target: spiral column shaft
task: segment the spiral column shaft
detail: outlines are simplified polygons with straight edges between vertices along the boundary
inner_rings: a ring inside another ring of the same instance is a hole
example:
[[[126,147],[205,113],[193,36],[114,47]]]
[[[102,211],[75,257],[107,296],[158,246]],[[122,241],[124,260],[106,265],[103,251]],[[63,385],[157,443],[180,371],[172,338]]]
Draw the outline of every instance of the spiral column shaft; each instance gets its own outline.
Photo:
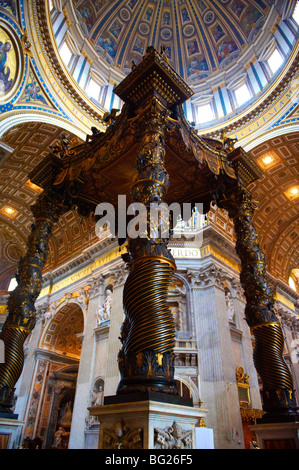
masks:
[[[163,203],[169,184],[169,177],[164,165],[165,150],[164,131],[169,113],[165,106],[153,95],[140,111],[137,125],[141,134],[141,143],[137,163],[137,172],[131,191],[133,202],[141,203],[146,213],[146,230],[134,239],[129,237],[128,242],[128,253],[130,273],[124,287],[123,301],[124,305],[125,317],[121,335],[122,347],[118,357],[121,379],[117,393],[154,391],[177,394],[174,379],[173,351],[174,345],[175,329],[173,317],[167,302],[168,289],[173,273],[176,268],[174,260],[167,247],[168,239],[163,238],[162,217],[152,220],[151,213],[151,203]]]
[[[248,191],[244,189],[236,192],[223,202],[222,207],[226,208],[233,219],[237,238],[236,249],[241,261],[240,281],[245,293],[246,301],[245,314],[247,322],[250,327],[255,339],[254,357],[254,364],[263,384],[263,405],[265,410],[274,413],[280,410],[288,411],[296,408],[296,404],[292,376],[283,356],[284,340],[282,329],[274,311],[274,298],[266,278],[266,262],[265,257],[259,246],[257,233],[252,221],[253,215],[256,205]]]
[[[48,246],[53,224],[57,221],[61,211],[66,209],[56,199],[43,193],[32,208],[35,219],[27,244],[27,251],[25,256],[19,262],[17,277],[18,285],[10,295],[8,302],[8,316],[3,326],[0,338],[4,343],[5,357],[5,362],[0,365],[0,410],[4,412],[10,412],[14,401],[14,387],[22,372],[24,361],[23,345],[26,339],[33,329],[35,325],[36,315],[34,304],[41,290],[42,284],[42,270],[46,261],[48,253]]]
[[[171,265],[162,261],[151,259],[144,260],[140,259],[134,266],[125,285],[124,292],[124,304],[125,312],[131,325],[131,329],[125,342],[124,349],[126,354],[130,351],[137,353],[147,349],[151,349],[160,353],[170,352],[174,346],[174,341],[175,331],[173,319],[167,300],[168,289],[174,269]]]
[[[264,390],[279,390],[286,388],[292,391],[293,385],[292,376],[284,360],[281,360],[284,344],[284,340],[281,328],[279,323],[272,323],[268,324],[263,324],[256,327],[253,330],[256,342],[254,353],[254,359],[258,373],[263,377]]]

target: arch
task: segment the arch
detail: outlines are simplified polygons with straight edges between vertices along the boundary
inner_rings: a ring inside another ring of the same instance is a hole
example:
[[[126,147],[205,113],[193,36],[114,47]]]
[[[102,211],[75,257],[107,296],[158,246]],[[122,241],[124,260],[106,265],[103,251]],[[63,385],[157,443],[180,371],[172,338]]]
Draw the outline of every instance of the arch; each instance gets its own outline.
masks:
[[[296,210],[295,204],[296,200],[291,198],[287,191],[296,184],[296,159],[299,142],[299,125],[290,125],[269,131],[267,135],[263,134],[263,140],[256,139],[249,154],[264,171],[262,178],[251,183],[249,188],[255,200],[259,201],[253,220],[258,232],[260,246],[267,258],[269,272],[276,277],[280,278],[283,282],[288,283],[288,275],[291,267],[296,264],[296,226],[298,218],[295,214]],[[274,157],[268,166],[264,163],[263,158],[268,154]]]
[[[271,130],[267,130],[259,136],[254,138],[254,140],[250,141],[247,144],[245,139],[237,142],[235,146],[236,148],[242,146],[245,151],[248,152],[252,150],[256,147],[265,142],[279,136],[292,133],[299,132],[299,124],[294,124],[287,126],[280,126],[277,128]]]
[[[59,370],[59,373],[64,374],[71,374],[78,373],[78,366],[77,364],[73,364],[71,365],[67,365]]]
[[[81,306],[76,302],[70,301],[72,302],[65,302],[64,305],[59,305],[58,309],[53,317],[51,318],[42,335],[39,342],[39,348],[52,351],[58,354],[78,359],[80,358],[81,350],[81,342],[80,333],[82,333],[84,329],[84,315]]]
[[[193,398],[193,403],[200,406],[201,402],[199,395],[199,391],[198,388],[194,382],[189,378],[183,377],[178,374],[174,374],[174,379],[177,384],[177,385],[180,389],[178,390],[181,396],[191,396],[192,400]],[[189,395],[186,395],[186,393],[189,393]],[[181,394],[182,390],[183,394]],[[184,394],[185,391],[185,395]]]
[[[40,112],[26,110],[28,111],[21,114],[17,112],[13,113],[10,113],[10,115],[0,123],[0,139],[5,132],[6,132],[17,125],[27,123],[28,121],[33,122],[38,122],[52,125],[61,127],[62,129],[72,133],[84,141],[86,138],[86,133],[90,130],[86,128],[86,132],[82,131],[83,130],[78,128],[70,121],[68,121],[64,118],[58,116],[50,115]]]
[[[296,255],[296,246],[292,245],[291,240],[288,244],[290,248],[288,255],[286,259],[287,262],[283,268],[282,268],[280,273],[277,272],[277,265],[278,267],[277,258],[279,249],[283,244],[288,242],[288,238],[290,235],[290,231],[292,232],[296,230],[296,221],[298,221],[298,216],[296,216],[287,222],[281,229],[281,230],[272,241],[271,249],[270,249],[268,257],[269,257],[269,268],[274,275],[278,275],[284,282],[288,283],[289,272],[291,271],[291,267],[299,261]]]
[[[54,309],[51,313],[51,318],[53,318],[65,307],[70,304],[70,303],[75,304],[81,309],[83,315],[84,321],[85,322],[87,311],[84,311],[82,305],[80,293],[79,295],[77,291],[72,293],[66,292],[65,291],[62,295],[60,300],[54,303]]]

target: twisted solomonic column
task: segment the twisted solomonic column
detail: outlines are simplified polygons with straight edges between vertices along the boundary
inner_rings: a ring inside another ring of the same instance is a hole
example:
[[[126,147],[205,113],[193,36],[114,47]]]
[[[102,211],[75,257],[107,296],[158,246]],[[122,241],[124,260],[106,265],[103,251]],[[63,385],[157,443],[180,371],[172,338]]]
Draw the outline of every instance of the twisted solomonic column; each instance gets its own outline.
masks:
[[[168,240],[161,235],[161,220],[154,224],[150,217],[150,209],[151,203],[162,203],[169,185],[168,175],[164,166],[164,128],[167,122],[168,112],[157,99],[153,98],[145,107],[142,116],[138,116],[138,125],[142,133],[140,149],[138,157],[137,175],[131,191],[133,202],[143,203],[146,210],[146,233],[140,234],[137,238],[128,238],[128,255],[125,259],[130,267],[130,272],[124,287],[123,297],[125,316],[121,334],[122,348],[118,356],[121,379],[118,389],[117,394],[152,391],[157,392],[163,392],[177,395],[174,379],[173,351],[174,345],[175,329],[173,317],[167,302],[168,288],[173,274],[176,268],[174,260],[167,247]]]
[[[274,310],[274,300],[273,295],[267,283],[266,274],[266,262],[265,257],[259,246],[257,233],[252,221],[253,214],[256,207],[251,195],[247,190],[241,189],[225,200],[219,201],[218,205],[228,210],[229,216],[233,218],[234,226],[237,239],[236,249],[241,261],[241,269],[240,280],[247,300],[245,311],[246,320],[255,338],[255,343],[253,356],[256,369],[263,383],[263,404],[264,410],[273,413],[288,413],[296,408],[292,376],[283,356],[284,340],[282,329]]]
[[[17,277],[18,285],[10,295],[8,302],[8,316],[3,326],[0,338],[4,343],[5,353],[5,362],[0,364],[0,411],[5,412],[10,412],[14,402],[14,388],[16,383],[22,372],[24,360],[23,346],[24,342],[35,326],[36,316],[34,304],[41,291],[43,281],[42,278],[42,271],[48,255],[49,241],[53,225],[57,221],[59,217],[67,208],[58,202],[57,195],[54,196],[46,193],[40,196],[34,206],[31,208],[35,219],[27,244],[27,251],[24,257],[19,262]]]

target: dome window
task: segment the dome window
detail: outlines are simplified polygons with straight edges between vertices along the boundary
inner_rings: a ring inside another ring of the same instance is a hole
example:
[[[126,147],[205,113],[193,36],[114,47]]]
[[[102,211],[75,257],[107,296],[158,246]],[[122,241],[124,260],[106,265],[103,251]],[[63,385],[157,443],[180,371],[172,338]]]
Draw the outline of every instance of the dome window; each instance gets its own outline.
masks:
[[[210,103],[203,105],[197,107],[197,118],[196,120],[198,124],[202,124],[206,122],[212,121],[214,119],[214,115],[212,107]]]
[[[244,103],[248,101],[251,97],[251,96],[250,92],[246,83],[245,83],[239,87],[235,89],[235,95],[236,101],[238,106],[240,106]]]
[[[89,96],[97,100],[98,100],[99,96],[100,95],[101,87],[97,82],[92,79],[90,79],[86,91]]]
[[[289,277],[289,285],[296,293],[296,285],[294,279],[291,277]]]
[[[295,21],[297,24],[298,26],[299,24],[299,3],[297,2],[296,6],[292,15],[292,17]]]
[[[69,68],[72,57],[72,53],[66,42],[64,42],[60,50],[60,55],[65,65]]]
[[[275,49],[270,56],[267,61],[268,64],[273,75],[279,68],[283,64],[284,60],[278,49]]]
[[[289,275],[288,283],[291,288],[296,292],[297,292],[298,283],[299,279],[299,269],[297,268],[294,269],[293,268]]]

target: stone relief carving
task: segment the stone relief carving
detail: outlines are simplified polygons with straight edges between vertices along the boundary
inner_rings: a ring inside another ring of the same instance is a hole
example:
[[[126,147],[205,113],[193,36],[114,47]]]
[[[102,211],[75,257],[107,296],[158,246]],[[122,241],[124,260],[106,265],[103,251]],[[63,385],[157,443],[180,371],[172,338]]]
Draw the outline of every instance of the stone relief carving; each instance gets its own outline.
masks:
[[[128,275],[128,269],[126,265],[124,264],[119,266],[118,266],[112,270],[111,270],[109,274],[110,274],[113,280],[114,286],[115,287],[117,287],[125,283],[126,279]]]
[[[242,301],[245,303],[246,303],[246,299],[244,294],[244,290],[241,285],[238,279],[238,282],[234,277],[230,282],[232,289],[233,296]]]
[[[48,320],[52,319],[55,315],[55,314],[60,302],[58,301],[53,301],[49,306],[47,312],[46,310],[44,317],[46,322],[47,319]]]
[[[102,274],[101,273],[98,277],[94,277],[91,279],[90,286],[91,284],[90,291],[90,296],[93,297],[102,293],[103,292],[104,282],[104,278]]]
[[[192,449],[192,430],[184,431],[182,427],[174,421],[172,425],[165,430],[157,428],[154,428],[154,448],[159,449]]]
[[[126,425],[122,419],[121,421],[116,423],[111,429],[103,428],[103,449],[143,449],[143,433],[142,429],[138,427],[134,428],[127,424]]]
[[[218,267],[213,264],[211,264],[206,267],[198,270],[187,269],[187,277],[192,287],[200,287],[205,288],[215,286],[222,288],[224,287],[223,284],[225,280],[230,280],[231,276],[222,269]]]
[[[296,314],[292,314],[287,310],[283,308],[279,307],[276,311],[278,315],[280,318],[281,324],[287,326],[293,331],[298,333],[299,331],[299,320]]]
[[[79,295],[77,298],[77,302],[80,306],[81,307],[83,312],[87,312],[89,301],[90,293],[90,289],[84,289],[82,288],[78,291]],[[68,299],[71,300],[71,299],[72,298]]]
[[[36,316],[37,320],[41,320],[44,321],[45,315],[47,311],[49,306],[47,302],[45,303],[43,303],[43,304],[36,307]]]

